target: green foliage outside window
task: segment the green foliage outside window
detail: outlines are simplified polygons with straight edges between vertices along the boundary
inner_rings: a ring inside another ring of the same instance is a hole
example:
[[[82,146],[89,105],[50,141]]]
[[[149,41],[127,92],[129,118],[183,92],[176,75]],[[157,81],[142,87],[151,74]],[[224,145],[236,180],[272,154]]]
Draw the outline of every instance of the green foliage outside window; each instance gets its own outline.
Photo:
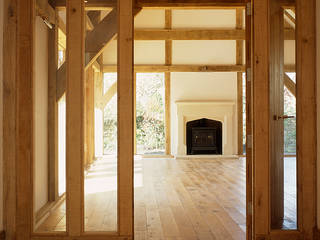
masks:
[[[136,137],[137,141],[137,153],[142,154],[159,154],[164,153],[165,147],[165,141],[164,104],[164,73],[138,73],[136,79],[136,113],[137,133]]]
[[[136,122],[137,126],[136,130],[137,152],[139,154],[163,154],[165,149],[165,134],[164,111],[164,74],[160,73],[138,73],[136,79]],[[104,154],[116,154],[117,150],[117,96],[115,95],[107,105],[104,110]],[[106,92],[111,85],[115,82],[116,74],[105,74],[104,79],[104,92]]]

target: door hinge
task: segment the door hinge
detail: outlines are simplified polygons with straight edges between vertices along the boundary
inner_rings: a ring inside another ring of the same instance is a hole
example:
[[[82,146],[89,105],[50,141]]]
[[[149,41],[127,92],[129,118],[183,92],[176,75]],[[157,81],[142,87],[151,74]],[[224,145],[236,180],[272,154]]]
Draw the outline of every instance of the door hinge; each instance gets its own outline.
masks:
[[[253,147],[252,144],[252,135],[247,135],[247,139],[246,143],[247,147],[251,149]]]
[[[246,70],[246,74],[247,82],[251,82],[251,74],[252,76],[251,72],[251,68],[247,68]]]
[[[253,213],[253,206],[252,202],[248,202],[247,209],[248,211],[248,215],[252,215]]]
[[[246,6],[246,12],[247,16],[251,16],[252,14],[252,9],[251,2],[248,2]]]

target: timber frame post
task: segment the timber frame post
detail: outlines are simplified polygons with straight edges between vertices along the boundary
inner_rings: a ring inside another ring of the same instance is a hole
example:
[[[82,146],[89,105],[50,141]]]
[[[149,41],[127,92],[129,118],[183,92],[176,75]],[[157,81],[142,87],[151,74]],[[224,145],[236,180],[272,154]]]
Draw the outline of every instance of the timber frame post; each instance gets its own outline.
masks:
[[[238,119],[237,117],[238,125],[238,155],[243,155],[243,76],[242,78],[243,73],[241,72],[237,72],[237,107]],[[237,40],[236,43],[236,64],[238,65],[242,65],[243,63],[244,44],[243,40]],[[240,9],[236,9],[236,26],[237,30],[242,30],[243,26],[243,9],[239,8]]]
[[[133,203],[134,203],[133,180],[134,175],[133,171],[134,167],[134,110],[134,71],[133,66],[134,62],[133,58],[134,30],[134,13],[133,15],[134,0],[118,0],[118,56],[118,85],[117,89],[118,105],[118,234],[121,236],[126,236],[132,239],[134,234]]]
[[[165,125],[165,154],[167,155],[171,155],[171,72],[165,72]],[[172,40],[166,40],[165,43],[165,64],[167,65],[171,65],[172,63]],[[172,27],[172,10],[168,9],[166,10],[165,11],[165,28],[167,29],[171,29]]]
[[[66,209],[68,214],[66,215],[67,229],[69,236],[75,237],[80,235],[83,231],[84,215],[83,211],[84,193],[83,187],[84,163],[84,135],[85,131],[84,116],[84,100],[85,96],[84,85],[84,35],[85,28],[84,25],[84,2],[76,0],[67,0],[67,43],[66,66],[67,73],[66,80],[66,163],[67,175],[66,198]]]
[[[3,103],[4,109],[3,130],[4,142],[6,146],[3,151],[4,167],[4,226],[7,239],[30,239],[33,226],[32,222],[33,210],[33,180],[32,176],[33,170],[32,166],[33,154],[33,70],[34,57],[33,54],[35,4],[33,0],[26,0],[22,1],[12,0],[4,0],[4,65],[4,99]]]

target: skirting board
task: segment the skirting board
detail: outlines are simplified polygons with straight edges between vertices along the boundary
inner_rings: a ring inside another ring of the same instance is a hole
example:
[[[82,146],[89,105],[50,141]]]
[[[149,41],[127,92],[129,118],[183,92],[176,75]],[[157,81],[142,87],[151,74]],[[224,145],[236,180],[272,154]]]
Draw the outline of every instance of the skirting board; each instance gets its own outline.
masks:
[[[178,155],[174,158],[178,160],[182,160],[199,159],[228,159],[232,160],[241,158],[237,155]]]

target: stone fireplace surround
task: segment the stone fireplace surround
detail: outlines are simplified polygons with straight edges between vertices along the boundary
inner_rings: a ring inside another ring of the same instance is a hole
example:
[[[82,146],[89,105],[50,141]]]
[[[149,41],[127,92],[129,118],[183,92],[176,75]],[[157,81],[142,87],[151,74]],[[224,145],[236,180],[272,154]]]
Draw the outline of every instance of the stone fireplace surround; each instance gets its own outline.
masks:
[[[186,124],[187,122],[203,118],[205,118],[222,122],[222,156],[235,156],[237,153],[237,136],[236,105],[235,101],[218,101],[214,100],[204,101],[189,101],[176,101],[175,103],[177,107],[177,120],[176,133],[178,137],[177,142],[177,157],[181,157],[186,156]]]

